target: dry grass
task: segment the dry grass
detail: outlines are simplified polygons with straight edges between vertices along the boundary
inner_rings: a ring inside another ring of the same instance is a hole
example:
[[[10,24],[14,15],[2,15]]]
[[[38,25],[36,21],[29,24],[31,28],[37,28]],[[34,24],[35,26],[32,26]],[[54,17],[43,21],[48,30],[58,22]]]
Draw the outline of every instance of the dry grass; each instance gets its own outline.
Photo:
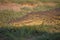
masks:
[[[26,15],[20,18],[15,21],[12,21],[12,24],[16,26],[25,25],[39,25],[43,23],[44,24],[51,25],[55,25],[60,23],[60,18],[57,17],[60,17],[56,15],[60,15],[60,8],[56,8],[56,9],[48,11],[44,11],[40,12],[42,11],[38,12],[33,12],[29,13]]]

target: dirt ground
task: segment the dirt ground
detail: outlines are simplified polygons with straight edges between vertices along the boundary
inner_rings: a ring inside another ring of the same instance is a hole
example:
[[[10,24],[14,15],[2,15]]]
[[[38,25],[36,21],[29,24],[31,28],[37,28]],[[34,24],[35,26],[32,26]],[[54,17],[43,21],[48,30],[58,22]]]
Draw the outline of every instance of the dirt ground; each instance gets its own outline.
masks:
[[[47,5],[50,6],[56,6],[57,3],[45,3],[39,2],[41,3],[34,4],[26,3],[22,4],[10,3],[2,3],[4,4],[0,3],[0,10],[5,10],[6,9],[16,11],[21,11],[21,8],[25,7],[32,8],[39,6]]]

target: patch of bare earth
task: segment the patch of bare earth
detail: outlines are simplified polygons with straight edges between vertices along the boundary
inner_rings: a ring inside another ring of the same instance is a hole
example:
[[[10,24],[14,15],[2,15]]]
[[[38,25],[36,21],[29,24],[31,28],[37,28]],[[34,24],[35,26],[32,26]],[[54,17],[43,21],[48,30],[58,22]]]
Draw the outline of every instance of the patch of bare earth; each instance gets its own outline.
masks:
[[[26,7],[30,8],[34,8],[39,5],[41,6],[45,5],[52,6],[56,6],[56,3],[43,3],[41,2],[36,4],[26,3],[21,4],[11,3],[2,3],[4,4],[0,3],[0,10],[5,10],[6,9],[16,11],[21,11],[21,8]]]
[[[5,10],[6,9],[16,11],[21,11],[20,7],[21,8],[26,7],[32,8],[36,6],[35,4],[33,5],[25,4],[21,4],[11,3],[7,3],[1,4],[0,2],[0,10]]]
[[[7,3],[1,4],[0,2],[0,10],[4,10],[8,9],[9,10],[20,11],[20,9],[19,5],[12,3]]]

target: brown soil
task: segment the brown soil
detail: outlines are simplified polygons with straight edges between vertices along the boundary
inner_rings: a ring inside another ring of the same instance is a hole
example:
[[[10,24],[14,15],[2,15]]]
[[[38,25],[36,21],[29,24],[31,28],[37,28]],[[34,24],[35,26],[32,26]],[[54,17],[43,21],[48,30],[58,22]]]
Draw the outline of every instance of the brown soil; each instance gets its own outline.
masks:
[[[7,3],[1,4],[0,2],[0,10],[5,10],[6,9],[16,11],[21,11],[20,7],[21,8],[25,7],[29,7],[32,8],[36,6],[37,5],[33,5],[25,4],[21,4],[11,3]]]
[[[0,3],[0,10],[5,10],[6,9],[16,11],[21,11],[20,7],[21,8],[26,7],[33,8],[39,5],[41,6],[45,5],[52,6],[56,6],[57,3],[45,3],[39,2],[41,3],[34,4],[26,3],[22,4],[10,3],[2,3],[4,4]]]
[[[14,3],[9,3],[1,4],[0,2],[0,10],[5,10],[5,9],[17,11],[20,11],[20,5],[18,5]]]

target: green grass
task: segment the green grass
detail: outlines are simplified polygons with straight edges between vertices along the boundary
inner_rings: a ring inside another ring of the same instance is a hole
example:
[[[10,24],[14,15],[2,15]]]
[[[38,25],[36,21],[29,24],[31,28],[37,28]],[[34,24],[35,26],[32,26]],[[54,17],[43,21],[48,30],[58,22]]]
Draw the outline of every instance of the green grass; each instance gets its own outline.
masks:
[[[4,3],[8,2],[17,3],[33,3],[44,2],[51,2],[60,3],[60,0],[0,0],[1,4],[2,3],[6,2]]]
[[[0,13],[0,22],[5,23],[7,23],[12,20],[16,20],[16,19],[21,17],[26,14],[23,13],[25,12],[17,12],[10,10],[1,10]]]
[[[41,25],[37,26],[39,25],[36,26],[25,26],[19,27],[17,28],[12,26],[6,27],[1,27],[0,30],[0,40],[2,39],[3,40],[29,40],[27,39],[32,40],[60,40],[60,32],[54,32],[52,29],[52,34],[49,30],[50,27],[50,31],[52,27],[55,28],[55,26],[43,25],[39,26]],[[58,29],[60,27],[57,26],[56,28]],[[55,31],[56,31],[56,30],[55,29]]]
[[[60,0],[40,0],[38,1],[45,2],[51,2],[60,3]]]

